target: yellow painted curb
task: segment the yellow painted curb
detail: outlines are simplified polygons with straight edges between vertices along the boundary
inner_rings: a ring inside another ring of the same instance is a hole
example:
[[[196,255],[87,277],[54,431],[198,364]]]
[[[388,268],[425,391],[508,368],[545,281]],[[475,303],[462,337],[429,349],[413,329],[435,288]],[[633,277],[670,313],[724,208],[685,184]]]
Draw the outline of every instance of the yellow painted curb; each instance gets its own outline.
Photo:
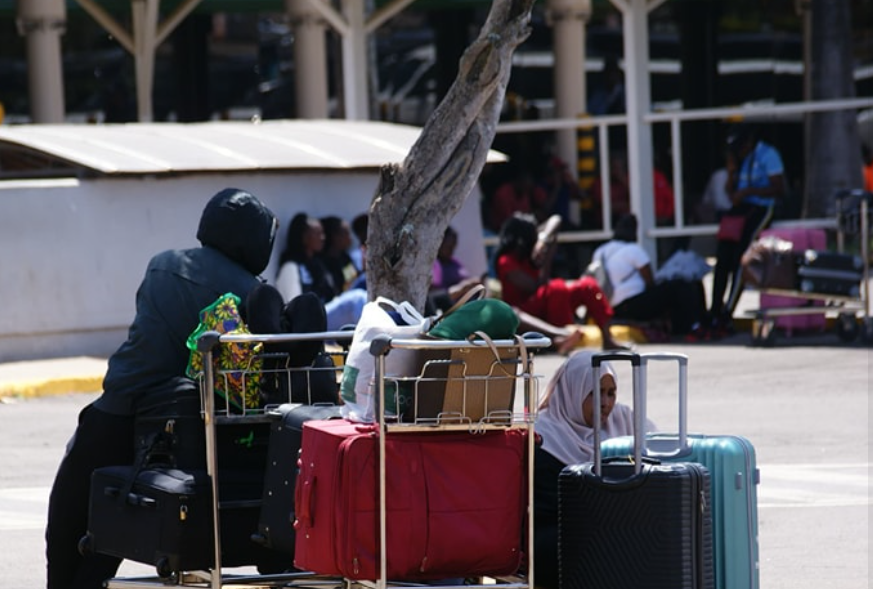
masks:
[[[107,359],[83,356],[79,357],[45,359],[4,363],[0,364],[0,398],[31,398],[73,393],[94,393],[102,391],[102,383],[107,367]]]
[[[614,325],[610,327],[610,332],[615,339],[619,342],[632,343],[647,343],[647,339],[643,333],[639,328],[623,325]],[[577,345],[578,348],[601,348],[602,344],[602,340],[599,327],[593,325],[574,325],[573,328],[581,328],[585,336]]]
[[[0,384],[0,398],[16,397],[21,398],[34,398],[54,395],[74,393],[85,393],[100,392],[102,388],[103,375],[96,376],[66,377],[61,378],[37,380]]]

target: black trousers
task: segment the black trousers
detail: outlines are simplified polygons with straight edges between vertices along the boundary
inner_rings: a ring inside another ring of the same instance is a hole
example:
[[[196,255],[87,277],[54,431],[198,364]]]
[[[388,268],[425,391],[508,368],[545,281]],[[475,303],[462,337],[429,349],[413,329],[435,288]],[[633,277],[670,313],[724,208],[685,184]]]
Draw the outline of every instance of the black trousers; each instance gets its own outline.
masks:
[[[622,302],[614,308],[614,317],[642,321],[646,321],[666,317],[670,319],[672,334],[677,335],[684,335],[693,329],[697,323],[702,322],[705,312],[705,291],[701,281],[691,281],[680,279],[674,279],[654,284],[638,295]]]
[[[725,214],[742,215],[746,218],[740,241],[736,242],[721,240],[717,242],[716,256],[717,260],[713,278],[712,299],[710,309],[710,314],[713,319],[730,318],[735,310],[742,290],[743,284],[741,272],[741,257],[753,240],[757,238],[761,231],[769,225],[772,219],[774,206],[759,206],[746,203],[741,203]],[[730,282],[730,288],[726,301],[725,294],[728,287]]]
[[[122,560],[104,555],[91,554],[83,557],[78,553],[78,543],[87,531],[88,509],[91,473],[97,468],[105,466],[131,464],[134,460],[134,418],[105,413],[89,405],[80,412],[78,427],[56,475],[49,501],[46,533],[47,589],[101,589],[104,581],[115,575]]]

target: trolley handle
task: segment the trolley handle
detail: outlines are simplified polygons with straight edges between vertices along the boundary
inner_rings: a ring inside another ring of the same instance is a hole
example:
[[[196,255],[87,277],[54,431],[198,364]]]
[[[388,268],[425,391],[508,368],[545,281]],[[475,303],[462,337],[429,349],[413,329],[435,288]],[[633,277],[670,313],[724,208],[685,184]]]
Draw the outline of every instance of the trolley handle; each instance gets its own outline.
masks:
[[[847,198],[855,198],[867,200],[869,202],[873,202],[873,192],[862,190],[864,189],[844,189],[836,192],[835,198],[837,201],[841,201]]]
[[[220,341],[221,335],[216,331],[206,331],[200,335],[200,336],[197,340],[197,350],[204,354],[216,348]]]

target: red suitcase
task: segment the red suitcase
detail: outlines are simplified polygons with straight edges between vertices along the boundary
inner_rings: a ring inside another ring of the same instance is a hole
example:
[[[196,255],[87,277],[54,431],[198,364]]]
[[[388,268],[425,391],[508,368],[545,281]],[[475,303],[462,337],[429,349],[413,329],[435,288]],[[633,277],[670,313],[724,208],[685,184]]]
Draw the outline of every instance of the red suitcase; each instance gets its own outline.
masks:
[[[522,535],[527,501],[527,458],[526,431],[508,428],[476,434],[464,432],[389,433],[386,442],[387,575],[389,579],[420,580],[515,573],[521,562]],[[296,491],[296,532],[295,567],[322,575],[338,575],[355,580],[375,580],[379,575],[379,525],[377,427],[342,420],[315,420],[304,423]]]

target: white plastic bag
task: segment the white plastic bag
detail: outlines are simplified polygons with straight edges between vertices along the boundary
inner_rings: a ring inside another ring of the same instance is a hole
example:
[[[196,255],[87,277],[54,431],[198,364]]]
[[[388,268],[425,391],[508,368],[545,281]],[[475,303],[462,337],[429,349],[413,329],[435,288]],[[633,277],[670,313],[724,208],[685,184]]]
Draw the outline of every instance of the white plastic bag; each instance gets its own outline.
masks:
[[[365,305],[354,332],[344,367],[341,385],[341,396],[344,403],[340,411],[344,418],[359,422],[371,422],[375,420],[374,394],[376,389],[375,376],[375,357],[370,354],[370,344],[376,336],[385,334],[393,338],[410,339],[418,337],[429,329],[430,319],[425,318],[408,302],[397,303],[382,297]],[[386,357],[385,376],[411,376],[416,367],[417,358],[415,350],[393,349]],[[385,414],[396,413],[395,392],[386,382]],[[397,324],[391,313],[403,324]]]

